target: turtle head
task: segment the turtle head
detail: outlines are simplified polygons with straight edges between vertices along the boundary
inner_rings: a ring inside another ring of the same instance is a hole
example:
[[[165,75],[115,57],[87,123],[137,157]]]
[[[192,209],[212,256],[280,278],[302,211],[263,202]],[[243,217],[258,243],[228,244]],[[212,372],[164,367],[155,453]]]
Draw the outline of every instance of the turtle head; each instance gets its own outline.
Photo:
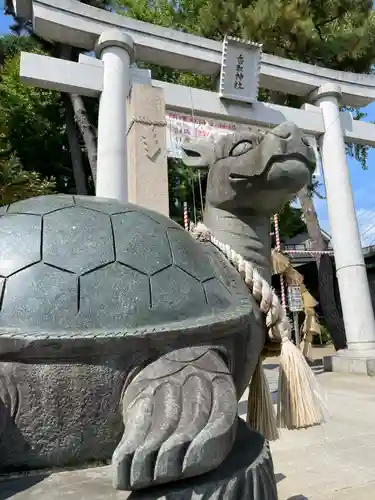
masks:
[[[253,133],[243,134],[233,133],[221,137],[215,142],[209,139],[186,140],[183,144],[183,161],[187,166],[209,170],[207,181],[206,202],[213,206],[233,213],[244,210],[248,210],[270,214],[277,212],[284,204],[295,196],[304,186],[310,182],[315,166],[315,154],[307,139],[299,128],[292,123],[286,122],[267,132],[258,130]]]

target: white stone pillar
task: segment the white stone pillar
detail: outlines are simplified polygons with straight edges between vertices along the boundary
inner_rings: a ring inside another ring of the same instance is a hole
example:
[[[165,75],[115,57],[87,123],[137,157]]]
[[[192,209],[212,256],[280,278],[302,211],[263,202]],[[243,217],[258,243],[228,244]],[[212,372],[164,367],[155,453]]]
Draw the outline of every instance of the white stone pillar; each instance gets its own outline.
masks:
[[[98,121],[98,140],[97,163],[96,195],[100,197],[114,198],[124,202],[128,201],[127,168],[127,148],[126,135],[127,129],[126,100],[129,94],[130,86],[130,65],[134,60],[133,39],[122,30],[112,29],[102,33],[96,45],[96,55],[102,59],[104,68],[103,75],[103,88],[100,99]]]
[[[162,89],[146,85],[133,84],[127,104],[128,128],[127,134],[128,154],[128,169],[129,201],[163,214],[169,217],[168,167],[167,158],[166,127],[166,114],[165,103]]]
[[[320,141],[321,151],[329,217],[332,235],[332,240],[344,322],[349,350],[362,351],[375,349],[375,324],[366,269],[361,244],[352,191],[338,104],[341,96],[341,90],[339,85],[326,83],[311,95],[312,101],[319,105],[322,112],[325,128],[325,132]]]

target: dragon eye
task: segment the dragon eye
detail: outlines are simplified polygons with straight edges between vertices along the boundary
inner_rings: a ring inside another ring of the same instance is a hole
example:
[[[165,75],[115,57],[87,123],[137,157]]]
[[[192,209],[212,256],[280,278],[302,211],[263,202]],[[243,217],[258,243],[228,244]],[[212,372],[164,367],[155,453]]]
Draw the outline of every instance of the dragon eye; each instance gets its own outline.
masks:
[[[247,141],[242,141],[233,146],[233,147],[228,155],[234,157],[242,155],[248,152],[253,149],[254,145],[251,141],[245,140]]]

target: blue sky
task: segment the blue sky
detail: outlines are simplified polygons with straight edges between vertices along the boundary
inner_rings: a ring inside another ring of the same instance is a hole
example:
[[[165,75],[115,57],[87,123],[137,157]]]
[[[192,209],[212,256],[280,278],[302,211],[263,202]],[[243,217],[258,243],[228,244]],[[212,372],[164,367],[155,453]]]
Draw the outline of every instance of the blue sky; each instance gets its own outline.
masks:
[[[368,171],[363,171],[358,163],[350,158],[348,160],[350,171],[355,203],[362,242],[364,246],[375,244],[375,150],[371,149],[369,152]],[[325,200],[316,199],[316,206],[321,226],[325,230],[329,233],[330,231],[326,204]],[[9,25],[12,21],[11,17],[3,15],[3,0],[0,0],[0,34],[5,34],[9,32]],[[373,103],[363,110],[369,115],[363,120],[370,121],[375,121],[375,103]]]

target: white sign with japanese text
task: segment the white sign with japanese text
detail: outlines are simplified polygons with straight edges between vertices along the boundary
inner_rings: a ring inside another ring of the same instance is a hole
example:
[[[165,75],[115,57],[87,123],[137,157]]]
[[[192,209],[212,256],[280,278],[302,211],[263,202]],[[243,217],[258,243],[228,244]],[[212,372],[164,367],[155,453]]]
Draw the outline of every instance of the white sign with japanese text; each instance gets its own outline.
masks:
[[[262,45],[230,37],[226,37],[223,43],[222,59],[220,81],[220,97],[249,103],[253,103],[257,101],[258,94],[260,66],[262,51]]]
[[[291,312],[299,312],[304,310],[303,304],[301,290],[299,286],[288,286],[287,292],[288,302],[288,306]]]

